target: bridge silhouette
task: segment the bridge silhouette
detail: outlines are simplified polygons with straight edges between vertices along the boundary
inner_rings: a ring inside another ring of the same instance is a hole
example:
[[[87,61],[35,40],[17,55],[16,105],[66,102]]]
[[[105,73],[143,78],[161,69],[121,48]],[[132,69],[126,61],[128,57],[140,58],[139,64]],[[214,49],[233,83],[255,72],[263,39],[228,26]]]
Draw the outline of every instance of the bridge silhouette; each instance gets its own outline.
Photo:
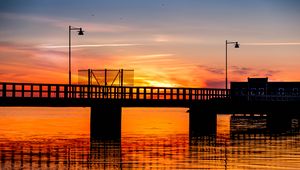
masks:
[[[0,106],[5,107],[91,107],[91,121],[90,125],[92,138],[111,138],[113,139],[121,137],[121,119],[122,107],[181,107],[189,109],[189,123],[190,137],[205,134],[216,133],[216,115],[220,113],[225,114],[248,113],[246,114],[253,117],[256,113],[267,114],[270,121],[268,121],[271,127],[280,128],[282,125],[287,126],[285,122],[289,121],[291,117],[297,115],[300,97],[288,92],[280,95],[264,95],[254,96],[249,92],[245,93],[250,95],[235,96],[230,89],[203,88],[153,87],[102,86],[90,85],[45,84],[31,83],[18,83],[0,82]]]

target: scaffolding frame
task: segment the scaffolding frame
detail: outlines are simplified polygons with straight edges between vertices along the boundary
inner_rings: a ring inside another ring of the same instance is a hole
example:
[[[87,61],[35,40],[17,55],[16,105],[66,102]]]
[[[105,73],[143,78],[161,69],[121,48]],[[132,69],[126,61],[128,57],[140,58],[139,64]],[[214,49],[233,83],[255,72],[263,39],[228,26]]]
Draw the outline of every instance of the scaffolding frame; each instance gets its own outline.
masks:
[[[125,86],[123,85],[129,86],[133,86],[134,84],[134,70],[132,69],[89,69],[85,70],[78,70],[78,84],[90,85],[109,86]]]

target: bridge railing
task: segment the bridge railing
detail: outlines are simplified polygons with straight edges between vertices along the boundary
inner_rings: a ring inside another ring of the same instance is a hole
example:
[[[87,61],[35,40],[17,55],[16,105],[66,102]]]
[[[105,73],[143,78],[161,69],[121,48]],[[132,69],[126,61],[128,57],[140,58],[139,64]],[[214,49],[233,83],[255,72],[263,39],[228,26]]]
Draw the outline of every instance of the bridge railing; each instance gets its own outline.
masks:
[[[117,99],[140,100],[207,100],[215,98],[225,98],[230,96],[229,92],[224,89],[200,88],[181,88],[173,87],[175,88],[165,87],[139,87],[101,86],[77,85],[51,84],[22,83],[21,83],[0,83],[0,97],[13,98],[63,98],[86,99]]]
[[[236,90],[231,90],[231,97],[229,97],[233,100],[238,100],[257,101],[300,101],[300,93],[297,91],[293,90],[289,90],[281,91],[277,89],[273,90],[263,91],[254,91],[250,89],[244,89],[238,90],[234,89]]]

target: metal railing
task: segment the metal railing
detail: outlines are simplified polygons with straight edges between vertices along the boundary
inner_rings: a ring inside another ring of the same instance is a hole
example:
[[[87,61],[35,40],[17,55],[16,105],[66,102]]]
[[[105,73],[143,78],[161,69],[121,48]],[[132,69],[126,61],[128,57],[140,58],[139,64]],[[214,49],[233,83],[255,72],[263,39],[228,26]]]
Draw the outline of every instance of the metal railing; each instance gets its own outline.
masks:
[[[244,89],[239,90],[235,89],[231,89],[231,94],[230,98],[234,100],[238,100],[257,101],[300,101],[300,93],[297,91],[295,91],[287,89],[284,92],[279,90],[280,89],[275,89],[262,92],[258,90]]]
[[[225,89],[199,88],[156,87],[136,87],[105,86],[83,85],[50,84],[24,83],[16,83],[0,82],[0,98],[54,98],[52,99],[59,98],[86,99],[116,99],[139,100],[209,100],[215,98],[225,98],[231,95],[230,94],[228,89],[227,94]]]

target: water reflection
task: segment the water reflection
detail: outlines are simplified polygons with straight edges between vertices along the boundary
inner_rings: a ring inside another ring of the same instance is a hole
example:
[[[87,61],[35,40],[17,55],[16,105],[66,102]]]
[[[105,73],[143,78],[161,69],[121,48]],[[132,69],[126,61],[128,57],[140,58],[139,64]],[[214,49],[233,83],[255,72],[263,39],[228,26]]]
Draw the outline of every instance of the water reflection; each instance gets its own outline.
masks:
[[[1,161],[1,165],[2,169],[65,169],[74,168],[85,167],[89,161],[89,150],[88,146],[89,142],[83,139],[73,140],[69,140],[43,141],[41,138],[41,141],[17,141],[19,142],[11,141],[1,141],[0,149]]]
[[[87,139],[67,140],[45,141],[33,142],[35,141],[21,141],[17,142],[11,141],[2,141],[0,146],[1,164],[1,169],[139,169],[143,167],[145,168],[164,169],[182,169],[183,167],[187,167],[185,160],[189,152],[188,147],[188,135],[183,136],[163,137],[156,138],[158,137],[149,136],[145,138],[141,138],[140,136],[122,138],[122,142],[114,140],[94,140],[90,141]]]
[[[280,129],[268,126],[268,117],[263,116],[255,117],[232,117],[230,123],[230,133],[229,152],[228,152],[235,162],[233,163],[231,168],[250,169],[299,169],[300,165],[300,160],[299,162],[300,155],[299,153],[300,137],[297,118],[293,118],[285,121],[288,121],[286,122],[281,121],[285,128]]]
[[[80,133],[76,138],[70,139],[62,139],[62,136],[39,138],[28,138],[28,140],[23,140],[25,136],[17,140],[14,138],[0,137],[0,163],[1,169],[106,169],[111,170],[128,169],[132,170],[137,169],[299,169],[300,165],[300,135],[298,123],[298,119],[291,119],[289,128],[281,131],[272,131],[267,125],[268,121],[266,117],[231,117],[227,115],[218,116],[217,134],[208,136],[201,136],[190,138],[188,133],[177,133],[172,130],[172,133],[167,133],[165,128],[163,133],[157,133],[161,130],[158,127],[155,134],[151,134],[146,128],[147,133],[135,133],[131,131],[122,132],[122,138],[119,140],[91,140],[87,135],[88,131],[84,134]]]
[[[125,137],[120,141],[89,141],[89,139],[66,140],[52,141],[21,141],[17,142],[11,141],[2,141],[0,146],[1,164],[1,169],[117,169],[202,169],[298,169],[300,166],[300,148],[299,150],[300,136],[298,131],[292,134],[286,135],[274,134],[270,135],[265,133],[259,134],[255,133],[249,134],[232,135],[230,139],[217,138],[217,136],[210,136],[196,137],[189,140],[188,135],[164,137],[155,137],[151,136],[145,137],[138,136],[132,137]]]
[[[102,169],[107,169],[111,170],[118,169],[122,169],[122,159],[121,148],[121,144],[120,140],[92,140],[90,144],[90,155],[89,164],[89,168]]]
[[[188,154],[188,135],[161,136],[152,136],[150,135],[143,138],[137,136],[131,137],[127,137],[122,140],[122,156],[123,168],[128,169],[139,169],[143,168],[150,169],[148,168],[159,169],[183,169],[186,165],[185,159]]]

